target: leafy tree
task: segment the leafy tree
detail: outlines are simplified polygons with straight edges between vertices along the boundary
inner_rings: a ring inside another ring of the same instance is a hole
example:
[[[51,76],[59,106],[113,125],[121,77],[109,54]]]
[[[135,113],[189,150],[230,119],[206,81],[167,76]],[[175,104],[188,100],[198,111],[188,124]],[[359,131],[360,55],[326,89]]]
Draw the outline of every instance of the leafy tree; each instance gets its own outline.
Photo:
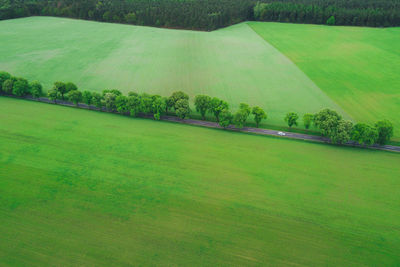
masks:
[[[228,109],[224,109],[220,112],[219,117],[219,125],[225,129],[227,127],[231,124],[233,117],[231,113]]]
[[[152,113],[152,108],[153,100],[152,96],[146,93],[144,93],[140,95],[140,112],[145,113]]]
[[[128,99],[127,97],[123,95],[120,95],[116,97],[115,103],[116,109],[118,113],[123,114],[127,112],[128,112],[128,107],[127,105]]]
[[[210,111],[213,113],[217,120],[218,123],[219,121],[219,116],[222,111],[223,110],[227,109],[228,111],[229,107],[228,103],[222,100],[215,97],[211,99],[210,106]]]
[[[154,97],[153,95],[152,107],[152,111],[154,115],[154,119],[156,120],[160,120],[161,114],[165,109],[166,103],[165,104],[165,99],[160,96],[156,95]]]
[[[351,134],[351,139],[359,143],[359,144],[370,145],[374,144],[377,140],[378,136],[378,132],[375,128],[363,123],[356,123],[358,124],[354,125]]]
[[[117,96],[123,95],[122,94],[122,92],[116,89],[112,89],[112,90],[109,91]]]
[[[168,97],[162,97],[163,101],[165,105],[164,104],[165,114],[168,114],[169,107],[168,103],[169,99]]]
[[[75,104],[76,105],[78,105],[82,100],[82,93],[78,90],[72,90],[67,93],[68,100],[69,100]]]
[[[332,143],[339,144],[344,144],[348,142],[350,140],[351,136],[352,127],[352,123],[349,121],[340,120],[337,125],[333,132],[329,135],[330,139],[331,139]]]
[[[138,94],[139,93],[133,92],[132,91],[128,93],[128,97],[131,96],[136,96],[137,98]]]
[[[243,128],[248,117],[247,112],[245,110],[241,109],[239,109],[235,114],[233,117],[233,121],[236,127],[239,128]]]
[[[233,121],[236,127],[239,128],[243,128],[243,127],[245,124],[249,115],[250,115],[251,110],[250,106],[244,103],[241,103],[239,107],[239,109],[235,114],[233,118]]]
[[[132,95],[128,96],[127,107],[130,113],[130,116],[136,116],[139,114],[140,110],[140,106],[141,102],[140,97],[136,94],[137,95]]]
[[[175,111],[178,117],[182,119],[183,119],[189,115],[191,110],[190,109],[188,99],[179,99],[175,104]]]
[[[208,110],[209,110],[211,102],[211,97],[204,95],[197,95],[195,98],[195,102],[196,110],[198,113],[199,111],[201,115],[203,120],[205,120],[205,115],[207,111]]]
[[[126,14],[125,17],[125,21],[129,24],[135,24],[137,20],[136,14],[133,12]]]
[[[329,136],[334,132],[337,127],[340,120],[342,119],[340,115],[335,111],[328,109],[324,109],[314,115],[314,124],[320,129],[322,134],[325,136]]]
[[[111,93],[106,93],[104,94],[102,102],[103,106],[105,106],[107,110],[112,111],[116,111],[116,98],[117,96],[113,93],[109,92]]]
[[[9,73],[2,71],[0,71],[0,93],[2,90],[2,86],[5,81],[11,78],[11,75]]]
[[[82,99],[83,103],[84,103],[89,106],[92,104],[93,98],[92,94],[91,92],[86,90],[87,91],[83,91],[82,95]]]
[[[12,93],[17,96],[23,96],[29,93],[30,89],[29,84],[27,80],[23,78],[17,78],[17,79],[13,84],[13,86]]]
[[[31,93],[34,98],[38,98],[43,95],[43,89],[41,83],[37,81],[33,81],[33,83],[32,81],[30,85],[31,91]]]
[[[313,120],[313,114],[312,114],[307,113],[303,115],[303,122],[306,129],[309,129]]]
[[[103,90],[102,94],[104,98],[105,94],[110,93],[114,94],[116,97],[123,94],[122,93],[122,92],[116,89],[113,89],[109,90]]]
[[[287,121],[288,126],[291,127],[294,125],[296,125],[297,127],[298,123],[297,125],[298,116],[297,114],[293,112],[288,112],[286,116],[284,120],[285,120],[286,123]]]
[[[66,92],[67,93],[74,90],[78,90],[78,88],[75,84],[71,82],[68,82],[65,84]]]
[[[388,143],[386,142],[389,142],[391,137],[393,136],[393,126],[391,122],[387,120],[384,120],[376,122],[375,126],[377,130],[378,134],[377,143],[381,145],[384,145]]]
[[[254,115],[254,119],[256,123],[256,127],[258,128],[261,121],[261,120],[266,119],[267,119],[267,115],[263,109],[257,106],[252,108],[252,114]]]
[[[250,115],[251,111],[251,109],[249,105],[245,103],[240,103],[239,108],[239,109],[244,111],[247,115],[248,116]]]
[[[16,80],[11,78],[6,80],[5,80],[2,85],[2,91],[8,94],[11,94],[13,90],[13,86],[15,81]]]
[[[48,91],[48,95],[49,99],[54,101],[54,103],[57,103],[57,99],[61,98],[60,97],[60,94],[56,88],[52,88],[52,89]]]
[[[174,108],[176,112],[177,106],[176,108],[176,103],[180,100],[189,100],[189,96],[185,93],[181,91],[176,91],[174,92],[173,92],[171,96],[170,96],[167,104],[172,107],[174,107]]]
[[[326,22],[327,25],[335,25],[336,23],[335,17],[334,16],[330,16]]]
[[[96,92],[93,92],[92,95],[92,99],[91,101],[93,105],[99,109],[101,109],[103,106],[102,95]]]
[[[174,108],[174,103],[175,105],[174,99],[170,97],[168,97],[166,101],[166,114],[168,114],[169,109]]]
[[[60,95],[62,100],[64,100],[64,95],[68,92],[66,88],[66,84],[62,82],[57,81],[57,82],[54,83],[53,89],[57,91]]]

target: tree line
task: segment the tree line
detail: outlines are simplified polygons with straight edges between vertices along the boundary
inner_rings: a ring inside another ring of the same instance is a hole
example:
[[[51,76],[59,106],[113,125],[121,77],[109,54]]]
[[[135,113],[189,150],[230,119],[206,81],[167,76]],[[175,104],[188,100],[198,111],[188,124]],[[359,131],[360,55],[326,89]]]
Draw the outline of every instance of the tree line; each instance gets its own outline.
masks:
[[[380,27],[400,26],[400,1],[396,0],[285,0],[192,0],[67,0],[60,1],[43,0],[0,0],[0,20],[37,15],[65,17],[99,21],[162,27],[204,30],[213,30],[247,20],[274,21],[300,23],[328,24],[333,25],[350,25]]]
[[[105,90],[101,93],[88,91],[80,91],[74,83],[57,81],[47,93],[47,98],[55,102],[68,100],[78,106],[80,102],[86,104],[89,108],[94,107],[100,110],[104,110],[134,117],[151,114],[155,120],[160,120],[161,116],[173,113],[181,119],[189,117],[192,112],[189,102],[189,96],[181,91],[174,92],[168,97],[143,93],[130,92],[125,96],[117,89]],[[344,144],[353,141],[363,145],[384,144],[388,143],[393,135],[393,127],[390,121],[386,120],[379,121],[372,125],[361,123],[353,124],[352,122],[344,120],[335,110],[324,109],[315,114],[308,113],[303,115],[303,124],[306,129],[310,128],[312,124],[320,130],[322,134],[327,137],[335,144]],[[251,114],[258,128],[261,121],[267,119],[267,113],[259,106],[252,107],[245,103],[241,103],[235,113],[231,113],[229,104],[225,101],[216,97],[212,97],[205,95],[197,95],[194,100],[195,109],[200,114],[202,119],[206,121],[206,114],[212,114],[219,125],[225,128],[233,124],[239,129],[244,128]],[[29,95],[38,98],[45,95],[41,84],[37,81],[30,82],[23,78],[15,77],[6,72],[0,72],[0,93],[22,97]],[[290,112],[285,115],[284,120],[290,128],[298,125],[299,115],[294,112]]]
[[[383,1],[360,1],[356,0],[344,1],[335,0],[337,1],[305,0],[289,0],[287,1],[281,1],[257,2],[254,8],[254,16],[255,20],[264,21],[271,21],[297,23],[328,24],[326,25],[345,25],[360,26],[379,27],[400,26],[400,1],[393,0]]]

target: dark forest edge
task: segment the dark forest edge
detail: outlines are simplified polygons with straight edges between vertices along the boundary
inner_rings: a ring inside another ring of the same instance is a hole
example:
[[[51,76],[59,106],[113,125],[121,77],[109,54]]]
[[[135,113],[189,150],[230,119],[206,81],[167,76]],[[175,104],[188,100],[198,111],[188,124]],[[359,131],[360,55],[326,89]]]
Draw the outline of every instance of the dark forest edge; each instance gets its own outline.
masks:
[[[82,102],[90,108],[92,106],[98,109],[135,117],[144,115],[149,116],[159,121],[162,115],[172,113],[181,119],[189,118],[192,113],[189,102],[189,96],[181,91],[173,92],[171,96],[166,97],[144,93],[129,92],[127,96],[123,95],[119,90],[105,90],[101,93],[86,91],[81,92],[76,85],[70,82],[65,83],[59,81],[54,83],[53,88],[47,92],[48,99],[54,102],[61,101],[69,100],[77,106]],[[304,114],[302,120],[305,128],[309,129],[312,124],[320,130],[323,136],[327,137],[334,144],[346,144],[351,141],[368,147],[375,144],[384,145],[388,143],[393,135],[393,127],[391,122],[387,120],[378,121],[373,125],[362,123],[354,123],[344,120],[335,110],[324,109],[314,114]],[[195,110],[201,114],[202,120],[206,120],[206,114],[209,113],[213,115],[220,126],[227,129],[233,123],[238,130],[243,128],[252,114],[257,128],[262,120],[267,120],[267,113],[259,106],[251,107],[245,103],[240,103],[239,109],[235,113],[231,112],[227,102],[218,98],[205,95],[197,95],[194,100]],[[37,99],[44,95],[42,84],[37,81],[30,82],[23,78],[15,77],[5,71],[0,71],[0,94],[21,97],[31,96]],[[299,115],[294,112],[288,112],[284,118],[284,120],[290,128],[298,125]]]
[[[67,0],[61,1],[39,0],[0,0],[0,20],[32,16],[49,16],[64,17],[98,21],[150,26],[210,31],[248,20],[319,24],[381,27],[400,26],[400,0],[394,0],[300,0],[195,0],[155,0],[151,1],[145,0]]]

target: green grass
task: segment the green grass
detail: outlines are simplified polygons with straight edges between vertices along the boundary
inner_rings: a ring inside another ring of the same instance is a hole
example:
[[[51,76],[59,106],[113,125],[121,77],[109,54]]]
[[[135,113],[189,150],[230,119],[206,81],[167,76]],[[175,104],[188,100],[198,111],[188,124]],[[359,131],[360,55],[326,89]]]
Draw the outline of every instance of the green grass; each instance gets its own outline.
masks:
[[[0,99],[0,265],[13,266],[61,266],[70,265],[93,266],[137,265],[213,266],[252,265],[267,266],[397,266],[400,258],[400,183],[399,154],[381,151],[333,146],[284,139],[243,134],[177,124],[125,117],[116,115],[7,98]]]
[[[0,69],[6,70],[17,75],[42,81],[48,90],[56,80],[75,82],[83,90],[88,89],[97,91],[113,88],[119,89],[126,93],[131,90],[166,96],[177,90],[183,90],[193,98],[196,94],[205,94],[222,98],[228,101],[234,110],[241,102],[262,106],[269,114],[268,124],[285,125],[283,118],[288,111],[295,111],[301,114],[307,112],[316,112],[325,107],[340,108],[328,97],[293,63],[259,36],[245,23],[212,32],[201,32],[163,29],[46,17],[31,17],[0,22]]]
[[[383,119],[389,119],[395,125],[395,137],[400,141],[400,28],[384,28],[386,29],[355,27],[333,27],[317,25],[308,25],[276,23],[264,23],[250,22],[250,26],[267,41],[287,56],[331,98],[343,108],[354,120],[371,123]]]

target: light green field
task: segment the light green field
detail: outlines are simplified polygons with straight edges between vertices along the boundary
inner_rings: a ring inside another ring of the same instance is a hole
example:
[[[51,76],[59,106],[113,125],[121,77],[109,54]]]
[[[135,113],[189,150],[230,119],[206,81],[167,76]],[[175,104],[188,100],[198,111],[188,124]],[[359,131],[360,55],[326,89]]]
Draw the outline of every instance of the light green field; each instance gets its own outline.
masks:
[[[69,265],[92,266],[140,265],[155,266],[239,266],[397,266],[400,258],[400,182],[399,155],[395,153],[341,147],[268,137],[257,136],[121,116],[0,97],[0,265],[13,266],[64,266]]]
[[[245,23],[212,32],[201,32],[163,29],[46,17],[32,17],[0,22],[0,68],[21,76],[42,81],[46,89],[50,88],[53,82],[59,80],[76,82],[80,88],[100,91],[104,89],[115,88],[127,92],[132,90],[143,91],[153,94],[167,95],[176,90],[186,91],[192,98],[197,94],[206,94],[219,97],[228,101],[234,110],[242,102],[264,107],[270,116],[267,123],[282,125],[284,116],[288,111],[305,112],[316,112],[325,107],[330,107],[340,110],[312,81],[289,60],[259,36]]]
[[[356,27],[333,27],[317,25],[286,24],[280,23],[265,23],[249,22],[250,26],[267,41],[287,56],[330,97],[337,103],[356,121],[373,122],[383,119],[388,119],[394,123],[396,139],[400,140],[400,28],[388,28],[384,29]]]

